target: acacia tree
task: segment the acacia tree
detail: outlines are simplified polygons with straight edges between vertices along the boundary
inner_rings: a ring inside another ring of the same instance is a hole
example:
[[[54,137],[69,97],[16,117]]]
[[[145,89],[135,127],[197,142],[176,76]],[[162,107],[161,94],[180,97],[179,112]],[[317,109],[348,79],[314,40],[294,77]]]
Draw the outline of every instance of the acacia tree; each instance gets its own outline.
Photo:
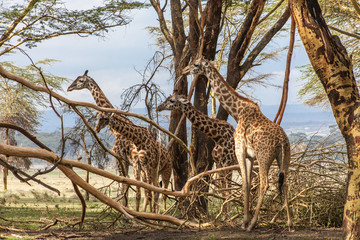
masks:
[[[216,60],[216,54],[219,69],[225,61],[227,69],[227,81],[233,88],[237,88],[240,82],[248,71],[264,60],[274,57],[274,53],[261,56],[263,50],[289,19],[290,11],[284,4],[269,4],[265,11],[270,14],[259,21],[260,17],[264,12],[265,1],[238,2],[213,0],[208,1],[203,6],[201,1],[193,0],[184,1],[172,0],[168,8],[166,0],[163,6],[159,1],[150,1],[158,15],[160,29],[164,40],[160,43],[169,45],[174,59],[175,78],[174,91],[180,94],[188,95],[187,79],[180,74],[182,69],[192,60],[202,56],[211,60]],[[214,145],[212,141],[199,131],[193,129],[191,143],[196,174],[212,167],[213,161],[210,154]],[[208,115],[208,107],[209,91],[206,77],[200,76],[194,81],[194,106],[204,113]],[[173,146],[172,153],[174,161],[175,181],[176,189],[180,189],[186,181],[187,173],[186,155],[183,150]],[[180,130],[178,135],[185,143],[186,137],[184,122],[180,122],[179,112],[171,111],[170,131],[174,132],[176,128]],[[217,114],[217,118],[227,120],[228,114],[221,106]],[[169,27],[164,15],[165,10],[170,10],[171,16],[171,28]],[[206,210],[206,201],[200,200],[200,207]],[[227,58],[223,57],[228,54]]]
[[[126,11],[144,6],[141,2],[134,1],[130,3],[126,1],[108,0],[104,1],[104,5],[85,10],[68,10],[63,3],[55,0],[29,0],[27,5],[19,4],[13,4],[4,8],[0,12],[0,28],[5,30],[1,31],[0,44],[0,55],[8,53],[23,45],[30,47],[34,47],[42,41],[53,38],[66,35],[77,35],[85,37],[91,35],[102,37],[111,28],[128,24],[130,20],[126,15]]]
[[[105,1],[104,5],[87,10],[68,10],[61,2],[54,0],[48,0],[44,1],[36,0],[29,0],[27,4],[13,3],[7,3],[0,11],[0,56],[5,56],[16,51],[20,47],[24,45],[29,48],[36,47],[36,45],[45,40],[66,35],[76,34],[82,36],[86,36],[93,35],[101,37],[111,28],[127,24],[129,23],[129,18],[125,15],[125,11],[144,6],[142,3],[111,0]],[[40,112],[35,108],[45,102],[39,93],[24,89],[18,84],[8,83],[8,80],[2,78],[1,99],[2,106],[7,106],[0,111],[0,120],[18,124],[33,133],[39,124]],[[31,66],[22,68],[15,66],[11,63],[2,62],[2,65],[12,72],[16,74],[33,80],[37,83],[44,84],[36,69]],[[58,89],[65,78],[56,77],[49,74],[45,76],[50,87]],[[9,143],[15,144],[13,131],[5,129],[5,141]],[[7,170],[4,167],[4,183],[6,183]],[[49,62],[49,60],[41,62],[44,63]]]
[[[38,107],[46,107],[47,98],[44,94],[24,88],[21,84],[15,83],[5,78],[0,77],[0,103],[2,107],[0,110],[0,121],[15,124],[25,129],[30,133],[35,133],[37,128],[40,124],[39,118],[41,117],[41,112]],[[11,63],[2,63],[5,68],[12,72],[29,79],[35,83],[41,83],[42,81],[37,70],[34,66],[19,67],[15,66]],[[17,145],[15,137],[15,131],[10,129],[0,129],[1,138],[6,144],[13,145]],[[65,78],[54,76],[48,73],[44,73],[48,81],[49,86],[55,89],[61,89],[61,84],[67,81]],[[10,158],[7,160],[18,167],[22,167],[29,168],[31,163],[29,159],[25,158]],[[7,168],[4,166],[3,174],[4,189],[7,189]],[[43,65],[51,64],[52,60],[45,60],[36,64]]]
[[[353,72],[353,67],[351,59],[348,55],[346,50],[337,36],[332,35],[322,15],[321,9],[317,1],[303,0],[291,1],[291,10],[297,25],[298,31],[306,50],[312,65],[328,97],[335,118],[347,145],[348,163],[348,179],[343,224],[344,239],[360,239],[360,199],[359,195],[360,175],[360,126],[359,122],[360,112],[360,99],[359,92]]]

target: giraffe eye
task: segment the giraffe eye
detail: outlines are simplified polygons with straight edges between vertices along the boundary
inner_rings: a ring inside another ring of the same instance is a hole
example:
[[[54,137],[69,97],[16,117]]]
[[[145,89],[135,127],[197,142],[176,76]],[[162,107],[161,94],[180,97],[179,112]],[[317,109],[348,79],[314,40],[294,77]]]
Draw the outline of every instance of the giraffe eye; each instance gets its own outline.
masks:
[[[195,63],[197,64],[194,64],[195,67],[199,67],[199,64]]]

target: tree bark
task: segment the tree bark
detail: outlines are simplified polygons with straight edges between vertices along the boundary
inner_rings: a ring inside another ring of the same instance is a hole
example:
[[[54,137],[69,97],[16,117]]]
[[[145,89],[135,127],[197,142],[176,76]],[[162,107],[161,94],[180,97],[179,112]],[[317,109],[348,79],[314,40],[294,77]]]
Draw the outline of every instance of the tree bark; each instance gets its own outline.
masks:
[[[3,190],[7,190],[7,180],[8,172],[8,168],[4,167],[3,168]]]
[[[207,2],[205,13],[201,22],[205,26],[200,26],[203,30],[199,31],[198,24],[200,21],[198,18],[198,0],[192,0],[188,2],[192,5],[191,6],[189,20],[190,18],[190,46],[192,59],[197,59],[199,53],[203,55],[206,59],[214,60],[215,57],[218,38],[220,31],[220,24],[222,16],[222,12],[221,12],[223,1],[219,0],[211,0]],[[193,155],[195,166],[196,174],[212,169],[214,161],[213,161],[211,153],[214,147],[214,143],[208,136],[197,129],[193,128],[192,131],[192,145],[194,150]],[[198,80],[196,81],[194,97],[194,106],[204,114],[208,114],[208,107],[207,80],[205,76],[198,76]],[[207,201],[203,196],[200,197],[196,207],[204,214],[207,212]],[[200,191],[207,192],[209,188],[207,184],[203,184],[199,181],[198,190]],[[205,176],[205,182],[209,182],[209,177]],[[201,37],[201,33],[205,34]],[[198,44],[202,42],[203,44]]]
[[[171,0],[170,3],[171,7],[172,27],[172,37],[173,44],[172,49],[174,56],[174,63],[175,73],[176,79],[180,79],[174,83],[174,91],[177,91],[178,93],[186,96],[188,91],[187,78],[182,76],[181,75],[181,70],[187,65],[189,60],[184,58],[184,50],[185,46],[186,38],[184,30],[184,26],[182,17],[181,4],[179,0]],[[188,177],[188,173],[187,154],[182,147],[178,143],[174,143],[170,149],[170,153],[173,160],[174,178],[175,190],[181,190],[186,182]],[[182,115],[179,111],[172,111],[169,130],[174,133],[178,125],[181,124],[180,129],[178,136],[185,144],[187,144],[187,140],[186,121],[179,123]]]
[[[340,130],[346,141],[348,154],[348,174],[346,200],[344,208],[343,229],[344,239],[360,239],[360,133],[360,102],[359,93],[353,73],[351,61],[339,38],[331,34],[324,19],[318,2],[313,0],[290,0],[291,12],[296,22],[297,28],[308,55],[311,63],[321,82],[327,94],[336,120]]]

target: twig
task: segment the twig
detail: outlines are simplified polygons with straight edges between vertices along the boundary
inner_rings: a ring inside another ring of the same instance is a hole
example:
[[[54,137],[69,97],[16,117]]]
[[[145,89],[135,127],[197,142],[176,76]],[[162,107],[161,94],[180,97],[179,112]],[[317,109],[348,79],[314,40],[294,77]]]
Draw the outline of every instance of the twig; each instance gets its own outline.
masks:
[[[57,189],[46,184],[40,180],[39,180],[15,167],[10,165],[4,160],[0,157],[0,165],[2,165],[11,171],[15,177],[19,179],[19,180],[28,184],[29,185],[31,185],[27,182],[30,180],[32,180],[37,183],[41,185],[50,190],[56,192],[60,197],[60,191]],[[18,173],[19,173],[27,177],[27,179],[22,178]]]

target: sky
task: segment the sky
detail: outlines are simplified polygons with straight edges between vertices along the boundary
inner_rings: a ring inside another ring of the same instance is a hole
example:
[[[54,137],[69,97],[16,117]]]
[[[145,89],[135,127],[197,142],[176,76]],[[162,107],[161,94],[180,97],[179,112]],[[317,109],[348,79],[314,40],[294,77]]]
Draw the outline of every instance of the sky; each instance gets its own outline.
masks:
[[[109,33],[105,38],[91,37],[81,38],[77,36],[66,36],[45,41],[39,44],[36,48],[30,49],[24,48],[31,57],[34,62],[47,58],[59,60],[60,62],[55,63],[50,67],[46,67],[46,70],[54,75],[65,77],[74,80],[78,76],[83,74],[85,70],[89,70],[88,75],[92,77],[100,86],[113,105],[119,106],[121,102],[120,97],[124,90],[135,84],[141,83],[142,79],[140,75],[137,71],[142,71],[157,49],[154,40],[148,32],[146,27],[151,26],[158,26],[157,16],[153,8],[135,10],[128,13],[132,18],[132,22],[128,25],[116,28]],[[308,59],[303,48],[300,47],[294,50],[290,80],[288,104],[296,104],[300,103],[297,94],[300,84],[297,80],[300,75],[300,71],[295,67],[301,65],[308,63]],[[282,89],[276,88],[267,88],[259,86],[254,89],[246,89],[247,93],[253,96],[260,106],[265,105],[278,105],[281,98]],[[284,76],[286,56],[280,60],[271,62],[261,67],[259,71],[275,74],[271,80],[273,83],[282,84]],[[94,102],[90,92],[86,90],[68,92],[60,93],[73,100]],[[169,75],[163,73],[156,76],[155,80],[166,94],[171,94],[172,90],[172,83]],[[75,9],[82,9],[103,2],[98,0],[94,1],[72,0],[74,1],[65,1],[66,6]],[[29,65],[30,62],[25,55],[19,54],[4,57],[3,61],[12,61],[19,65]],[[288,39],[284,39],[282,44],[288,45]],[[143,103],[139,103],[136,107],[144,107]],[[64,85],[64,90],[68,87]]]

